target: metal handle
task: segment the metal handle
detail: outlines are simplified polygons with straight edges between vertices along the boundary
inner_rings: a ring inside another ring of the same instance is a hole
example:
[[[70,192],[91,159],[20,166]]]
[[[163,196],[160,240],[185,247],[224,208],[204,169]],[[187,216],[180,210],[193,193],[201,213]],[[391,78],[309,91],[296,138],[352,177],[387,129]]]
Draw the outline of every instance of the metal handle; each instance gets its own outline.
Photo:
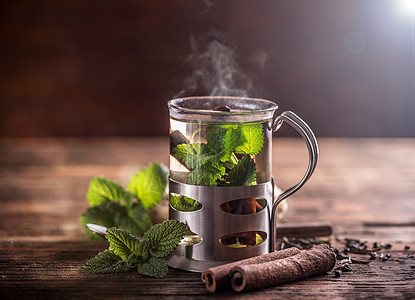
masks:
[[[285,199],[293,194],[297,191],[308,181],[315,169],[317,163],[319,151],[316,137],[308,125],[299,117],[294,113],[290,111],[286,111],[276,117],[275,113],[271,127],[272,131],[277,131],[281,126],[285,122],[295,129],[302,136],[306,143],[309,155],[309,161],[306,173],[300,182],[280,194],[274,202],[272,207],[271,220],[271,251],[276,251],[276,226],[277,218],[276,214],[278,205]]]

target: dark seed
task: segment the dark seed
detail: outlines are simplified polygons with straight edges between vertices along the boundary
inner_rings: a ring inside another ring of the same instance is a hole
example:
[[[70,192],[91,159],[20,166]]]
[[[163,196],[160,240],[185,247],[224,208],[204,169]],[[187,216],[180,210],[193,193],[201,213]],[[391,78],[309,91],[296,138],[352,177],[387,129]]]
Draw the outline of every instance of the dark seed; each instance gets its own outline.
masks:
[[[375,251],[371,252],[370,253],[370,259],[372,259],[372,260],[377,258],[378,256],[377,252],[373,252]]]
[[[355,249],[359,249],[359,240],[354,240],[351,239],[347,240],[347,242],[345,248]]]
[[[404,249],[407,250],[411,249],[410,248],[410,246],[406,245]]]
[[[385,249],[389,249],[392,248],[392,244],[390,243],[386,244],[384,247]]]
[[[382,261],[387,261],[388,259],[387,255],[386,257],[385,255],[382,259]]]
[[[350,252],[350,248],[346,247],[344,250],[344,253],[346,253]]]
[[[217,111],[230,112],[231,110],[229,106],[224,105],[222,106],[215,106],[217,107],[213,108],[213,111]]]
[[[373,244],[373,248],[379,248],[380,244],[381,243],[375,242]]]
[[[334,272],[335,277],[340,277],[342,275],[342,271],[340,270],[335,270],[335,274]]]
[[[390,252],[389,254],[388,252],[385,256],[386,258],[390,258],[391,256]]]
[[[352,271],[352,266],[351,268],[350,264],[346,263],[345,264],[341,266],[341,270],[345,272],[348,272]]]

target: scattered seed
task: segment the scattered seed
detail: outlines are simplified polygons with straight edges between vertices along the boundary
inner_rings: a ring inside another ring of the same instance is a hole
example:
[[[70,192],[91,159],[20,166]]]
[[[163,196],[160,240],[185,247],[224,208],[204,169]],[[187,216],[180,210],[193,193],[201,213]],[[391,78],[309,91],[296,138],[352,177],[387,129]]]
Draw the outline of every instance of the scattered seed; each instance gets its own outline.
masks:
[[[392,244],[391,243],[387,243],[384,247],[385,249],[389,249],[392,248]]]
[[[404,249],[405,250],[409,250],[410,248],[410,246],[406,245]]]
[[[341,270],[344,272],[348,272],[352,271],[352,266],[351,268],[350,264],[346,263],[341,266]]]
[[[391,256],[390,252],[389,254],[388,252],[385,256],[386,258],[390,258]]]
[[[359,244],[359,245],[361,249],[367,249],[368,245],[367,247],[367,242],[366,241]]]
[[[354,241],[350,241],[346,243],[346,247],[353,248],[354,248],[358,247],[358,243]]]
[[[387,255],[386,257],[385,255],[382,259],[382,261],[387,261],[388,259]]]
[[[340,277],[342,275],[342,271],[340,270],[335,270],[334,274],[336,278],[337,277]]]
[[[372,251],[371,253],[370,251],[370,259],[373,260],[377,258],[378,256],[377,252]]]

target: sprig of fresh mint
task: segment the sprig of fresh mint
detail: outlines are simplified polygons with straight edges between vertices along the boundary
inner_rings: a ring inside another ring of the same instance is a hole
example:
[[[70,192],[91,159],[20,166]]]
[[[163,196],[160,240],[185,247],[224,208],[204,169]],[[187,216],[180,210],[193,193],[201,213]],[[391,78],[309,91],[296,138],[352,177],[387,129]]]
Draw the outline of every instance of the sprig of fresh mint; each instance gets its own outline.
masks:
[[[120,227],[125,229],[135,235],[141,236],[151,227],[152,223],[150,217],[147,212],[148,209],[155,206],[161,200],[166,188],[168,179],[168,170],[163,164],[155,163],[140,170],[130,179],[127,190],[112,180],[101,177],[96,177],[91,180],[87,193],[86,198],[91,206],[80,216],[80,220],[90,239],[101,239],[86,227],[86,224],[90,223],[104,226],[108,228],[113,227]],[[106,254],[101,254],[106,257]]]
[[[190,170],[187,179],[187,183],[194,185],[209,186],[228,186],[249,185],[256,184],[256,165],[253,157],[259,153],[262,149],[264,144],[264,138],[263,127],[261,123],[248,123],[250,124],[213,125],[206,127],[206,143],[199,143],[179,144],[173,149],[175,156]]]
[[[113,227],[108,229],[106,234],[106,238],[109,242],[109,248],[88,261],[84,266],[84,270],[93,273],[114,273],[125,272],[137,264],[137,270],[139,274],[161,278],[166,277],[168,270],[167,257],[177,246],[189,228],[186,224],[176,220],[168,220],[151,227],[146,231],[142,239],[140,239],[126,230]]]

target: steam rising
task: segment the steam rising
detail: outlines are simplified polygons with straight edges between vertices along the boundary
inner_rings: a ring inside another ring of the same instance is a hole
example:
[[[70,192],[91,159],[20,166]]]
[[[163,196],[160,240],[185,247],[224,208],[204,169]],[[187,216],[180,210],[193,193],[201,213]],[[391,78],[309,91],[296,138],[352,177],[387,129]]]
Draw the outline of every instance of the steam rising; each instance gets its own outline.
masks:
[[[206,6],[205,10],[201,13],[203,14],[207,13],[210,10],[211,6],[212,8],[215,4],[216,6],[217,0],[203,0],[203,1]]]
[[[185,63],[189,70],[189,75],[183,82],[183,88],[175,97],[195,95],[226,96],[235,96],[246,97],[251,96],[255,92],[254,85],[254,81],[257,77],[251,72],[243,71],[238,62],[238,57],[236,54],[236,47],[228,46],[225,41],[230,41],[227,37],[214,32],[209,35],[206,39],[192,37],[190,43],[192,53],[186,57]],[[244,61],[260,70],[262,69],[267,59],[267,55],[261,51],[256,53],[250,58]]]

